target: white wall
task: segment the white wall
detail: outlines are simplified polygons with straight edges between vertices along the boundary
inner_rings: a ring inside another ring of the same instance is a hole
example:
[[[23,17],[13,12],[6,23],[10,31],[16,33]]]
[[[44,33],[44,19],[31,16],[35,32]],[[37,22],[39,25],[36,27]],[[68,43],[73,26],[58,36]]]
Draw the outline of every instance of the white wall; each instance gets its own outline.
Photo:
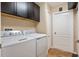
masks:
[[[48,48],[52,47],[51,46],[51,23],[50,16],[48,15],[50,15],[49,11],[49,7],[47,3],[45,1],[44,3],[42,2],[39,4],[40,8],[40,22],[38,23],[36,28],[37,32],[43,33],[47,34],[48,38]]]
[[[36,28],[37,32],[44,33],[46,33],[46,18],[45,13],[46,15],[45,11],[46,7],[45,9],[45,2],[44,4],[43,2],[39,4],[40,8],[40,22],[38,23]]]
[[[68,5],[65,1],[65,3],[52,7],[52,12],[59,12],[59,8],[62,7],[62,11],[67,11],[68,9]]]
[[[45,9],[46,13],[46,24],[47,28],[46,26],[48,38],[48,48],[51,48],[51,41],[52,43],[51,38],[52,38],[51,35],[52,37],[51,32],[51,19],[52,21],[51,16],[50,9],[48,4],[46,2],[46,11]]]
[[[78,13],[77,9],[74,9],[74,13],[73,11],[74,17],[74,49],[76,53],[77,51],[77,42],[76,42],[78,39],[78,20],[77,16],[78,18]]]
[[[79,43],[78,45],[77,40],[79,40],[79,4],[78,6],[78,10],[76,9],[74,9],[74,40],[75,38],[74,43],[75,45],[74,46],[75,52],[78,53],[79,49]]]

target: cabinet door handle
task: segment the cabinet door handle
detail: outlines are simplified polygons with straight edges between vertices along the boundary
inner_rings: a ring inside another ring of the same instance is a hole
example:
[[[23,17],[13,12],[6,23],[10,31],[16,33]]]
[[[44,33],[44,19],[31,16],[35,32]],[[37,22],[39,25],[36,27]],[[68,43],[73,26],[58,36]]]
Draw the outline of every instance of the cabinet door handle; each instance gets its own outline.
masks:
[[[79,43],[79,40],[77,40],[77,43]]]
[[[42,38],[37,38],[37,40],[41,39]]]
[[[22,39],[21,39],[18,41],[26,40],[26,38]]]
[[[36,39],[39,40],[42,38],[46,37],[48,36],[44,36]]]

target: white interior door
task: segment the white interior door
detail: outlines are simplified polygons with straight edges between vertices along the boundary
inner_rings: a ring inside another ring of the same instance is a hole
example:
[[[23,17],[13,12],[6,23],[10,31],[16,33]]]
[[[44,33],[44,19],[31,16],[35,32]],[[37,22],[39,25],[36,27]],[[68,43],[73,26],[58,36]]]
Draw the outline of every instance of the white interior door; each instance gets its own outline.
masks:
[[[62,50],[72,52],[74,51],[74,47],[72,46],[74,46],[73,41],[73,12],[71,11],[65,11],[67,12],[63,12],[55,13],[53,15],[53,48],[61,49]]]

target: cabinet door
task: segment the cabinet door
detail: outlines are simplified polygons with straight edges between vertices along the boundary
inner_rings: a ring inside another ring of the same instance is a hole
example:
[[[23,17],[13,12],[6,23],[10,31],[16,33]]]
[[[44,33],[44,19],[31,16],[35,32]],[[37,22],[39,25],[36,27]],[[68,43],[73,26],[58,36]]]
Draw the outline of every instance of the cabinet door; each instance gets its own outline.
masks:
[[[3,53],[1,53],[3,57],[36,57],[36,40],[34,39],[35,40],[31,40],[21,43],[20,43],[10,46],[2,48],[1,52]]]
[[[14,2],[1,2],[1,12],[7,13],[10,14],[16,15],[16,3]]]
[[[28,18],[28,10],[29,12],[28,6],[29,8],[28,2],[17,2],[17,16]]]
[[[79,2],[68,2],[68,10],[76,8],[76,7],[78,3]]]
[[[28,4],[29,6],[28,10],[29,8],[29,17],[28,18],[36,21],[40,21],[40,7],[34,3],[33,2],[29,2]]]
[[[34,15],[34,20],[39,21],[40,21],[40,7],[34,3],[33,3]]]
[[[29,14],[29,17],[28,18],[32,20],[34,20],[34,11],[33,2],[28,2],[28,6],[29,12],[28,10]]]
[[[40,57],[46,57],[48,53],[48,42],[47,37],[42,37],[44,38],[37,39],[37,56]]]

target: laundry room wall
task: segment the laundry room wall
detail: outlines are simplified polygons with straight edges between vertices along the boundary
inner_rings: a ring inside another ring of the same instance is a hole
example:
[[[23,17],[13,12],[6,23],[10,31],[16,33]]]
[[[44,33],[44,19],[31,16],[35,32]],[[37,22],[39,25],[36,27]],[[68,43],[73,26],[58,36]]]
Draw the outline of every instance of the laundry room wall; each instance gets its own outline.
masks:
[[[47,31],[46,26],[46,15],[45,10],[46,10],[45,6],[45,2],[42,2],[38,4],[40,7],[40,22],[38,23],[36,28],[37,32],[44,33],[48,32]]]
[[[78,42],[76,42],[78,39],[78,10],[76,9],[73,10],[74,16],[74,49],[77,54],[77,44],[76,43]]]
[[[1,30],[4,30],[6,28],[12,28],[14,30],[25,30],[29,29],[36,28],[36,25],[38,22],[28,19],[16,16],[3,13],[1,13]]]

